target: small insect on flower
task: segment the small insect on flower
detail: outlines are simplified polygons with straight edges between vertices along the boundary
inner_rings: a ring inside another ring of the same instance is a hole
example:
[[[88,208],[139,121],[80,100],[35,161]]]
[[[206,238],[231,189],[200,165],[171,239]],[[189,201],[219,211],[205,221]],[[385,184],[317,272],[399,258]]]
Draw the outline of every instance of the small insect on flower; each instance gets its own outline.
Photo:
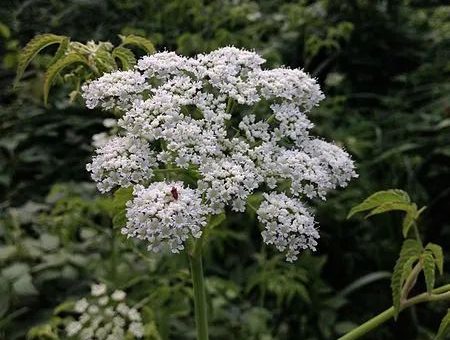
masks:
[[[178,200],[179,195],[177,189],[174,187],[172,187],[171,191],[172,197],[175,199],[173,200]]]

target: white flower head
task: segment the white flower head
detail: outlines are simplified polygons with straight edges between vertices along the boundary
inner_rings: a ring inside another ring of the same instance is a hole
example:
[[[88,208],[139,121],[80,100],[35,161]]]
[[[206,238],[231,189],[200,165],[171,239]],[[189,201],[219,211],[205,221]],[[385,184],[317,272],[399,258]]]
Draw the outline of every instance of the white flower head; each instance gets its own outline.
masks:
[[[278,250],[285,253],[287,260],[291,262],[297,259],[297,256],[301,250],[308,249],[315,250],[319,236],[312,214],[308,211],[298,199],[288,197],[284,194],[270,193],[272,194],[264,194],[265,199],[257,211],[258,218],[265,228],[262,234],[265,243],[274,245]]]
[[[127,210],[126,214],[128,221],[126,225],[122,230],[122,233],[130,237],[134,237],[148,241],[148,249],[155,252],[159,251],[162,247],[167,246],[172,252],[176,253],[184,249],[184,241],[190,236],[197,238],[201,235],[202,229],[206,224],[207,209],[203,206],[200,194],[198,190],[188,188],[181,182],[156,182],[151,184],[148,188],[141,186],[135,186],[133,200],[127,203]]]
[[[92,173],[92,177],[97,183],[98,189],[103,192],[106,192],[117,186],[126,187],[150,179],[153,175],[152,169],[156,164],[156,159],[153,154],[148,143],[144,139],[127,136],[125,137],[114,137],[108,140],[96,151],[97,155],[94,157],[92,163],[87,164],[87,170]]]
[[[219,214],[228,209],[239,212],[246,211],[248,197],[259,190],[269,194],[260,208],[260,221],[266,226],[262,238],[285,253],[292,261],[302,249],[314,249],[318,233],[314,227],[313,216],[307,211],[303,202],[316,197],[324,199],[330,190],[346,186],[351,179],[357,176],[350,156],[338,146],[311,136],[313,124],[307,115],[324,97],[316,80],[300,69],[279,68],[267,69],[263,67],[265,60],[255,52],[231,47],[224,47],[206,54],[200,54],[192,58],[180,56],[173,52],[162,52],[143,57],[133,71],[118,71],[105,75],[83,87],[84,95],[89,108],[98,107],[123,113],[113,128],[118,135],[104,142],[99,136],[97,154],[87,167],[102,193],[117,187],[134,187],[134,197],[127,205],[127,223],[122,232],[128,236],[146,241],[150,251],[158,251],[166,247],[176,254],[181,251],[187,238],[200,236],[208,214]],[[274,208],[275,202],[282,203],[290,207],[283,210],[294,214],[288,224],[287,217],[280,221],[278,215],[268,216],[263,213]],[[298,231],[298,225],[302,225],[304,229]]]
[[[83,298],[76,302],[74,309],[79,314],[76,320],[72,320],[68,322],[65,330],[67,337],[74,337],[81,339],[124,339],[126,334],[131,335],[135,338],[142,338],[144,333],[144,328],[142,324],[142,317],[138,309],[128,306],[126,299],[126,293],[120,290],[116,290],[110,295],[105,284],[100,283],[91,285],[91,296]]]

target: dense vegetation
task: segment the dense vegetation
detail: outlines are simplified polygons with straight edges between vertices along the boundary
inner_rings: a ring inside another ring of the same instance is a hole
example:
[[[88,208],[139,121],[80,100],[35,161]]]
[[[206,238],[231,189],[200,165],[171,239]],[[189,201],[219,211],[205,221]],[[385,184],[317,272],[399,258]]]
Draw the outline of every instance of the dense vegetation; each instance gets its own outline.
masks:
[[[328,99],[312,114],[318,133],[345,147],[357,162],[360,177],[341,193],[333,195],[325,202],[317,202],[321,237],[318,253],[304,253],[296,264],[285,263],[284,258],[262,244],[255,216],[235,214],[211,239],[205,260],[207,287],[213,312],[210,316],[211,339],[333,339],[391,305],[389,278],[402,242],[400,215],[377,216],[369,220],[357,219],[345,220],[350,208],[375,191],[393,187],[405,190],[419,206],[427,206],[421,217],[422,239],[446,246],[450,245],[450,223],[448,216],[450,197],[450,7],[443,1],[366,1],[362,0],[270,1],[210,1],[206,4],[199,0],[147,1],[134,0],[70,1],[28,1],[10,0],[0,10],[0,82],[2,90],[0,101],[0,338],[11,339],[24,337],[32,327],[51,322],[56,323],[65,310],[63,305],[56,314],[53,309],[62,303],[85,295],[92,282],[104,281],[111,287],[125,289],[129,298],[137,302],[146,298],[144,312],[149,338],[182,339],[195,337],[187,259],[182,256],[154,256],[122,239],[112,237],[114,209],[120,199],[99,195],[84,168],[92,155],[91,136],[106,129],[101,122],[108,117],[103,113],[86,110],[80,97],[68,99],[71,88],[68,81],[59,80],[52,90],[48,105],[44,107],[42,90],[43,74],[54,50],[35,59],[17,88],[13,88],[19,50],[37,33],[51,33],[69,36],[75,41],[85,42],[89,40],[119,42],[117,34],[146,36],[160,50],[167,49],[190,55],[228,45],[255,49],[269,60],[271,66],[284,65],[303,68],[319,80]],[[446,309],[445,305],[437,304],[409,310],[370,335],[374,339],[431,339]],[[52,339],[52,329],[34,328],[31,336]]]

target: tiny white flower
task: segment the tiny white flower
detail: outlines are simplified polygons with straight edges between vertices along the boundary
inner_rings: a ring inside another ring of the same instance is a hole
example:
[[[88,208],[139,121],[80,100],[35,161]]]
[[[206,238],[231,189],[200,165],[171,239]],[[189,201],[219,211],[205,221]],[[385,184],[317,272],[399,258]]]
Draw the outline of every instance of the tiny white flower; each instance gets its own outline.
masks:
[[[74,321],[68,324],[66,328],[66,332],[68,336],[73,336],[79,332],[82,328],[82,324],[78,322]]]
[[[144,336],[144,328],[141,322],[132,322],[129,327],[129,329],[130,333],[134,335],[135,337],[140,338]]]
[[[98,302],[100,306],[104,306],[108,304],[109,300],[109,297],[108,296],[105,296],[101,297],[98,301]]]
[[[81,313],[85,312],[89,305],[89,304],[86,298],[83,298],[75,303],[74,310],[79,313]]]
[[[115,290],[111,296],[111,298],[115,301],[121,301],[125,299],[126,295],[126,293],[124,291],[120,290]]]
[[[100,310],[98,306],[94,305],[92,305],[88,307],[88,313],[92,315],[99,313],[99,309]]]
[[[130,308],[132,309],[129,309],[128,314],[129,319],[133,321],[139,321],[141,320],[141,316],[139,312],[134,308]]]
[[[122,315],[124,316],[128,315],[129,309],[129,307],[124,303],[122,302],[118,304],[116,308],[117,312],[118,312]]]
[[[93,284],[91,287],[91,295],[94,296],[99,296],[105,294],[107,290],[107,288],[105,284],[99,283],[101,284]]]

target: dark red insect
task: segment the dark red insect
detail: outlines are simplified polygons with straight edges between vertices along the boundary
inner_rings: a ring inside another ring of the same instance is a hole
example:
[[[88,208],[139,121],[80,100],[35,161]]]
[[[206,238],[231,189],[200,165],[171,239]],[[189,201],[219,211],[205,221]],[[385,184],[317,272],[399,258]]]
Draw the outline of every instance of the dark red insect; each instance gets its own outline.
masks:
[[[172,195],[175,200],[178,200],[179,195],[177,189],[174,187],[172,187],[171,192]]]

